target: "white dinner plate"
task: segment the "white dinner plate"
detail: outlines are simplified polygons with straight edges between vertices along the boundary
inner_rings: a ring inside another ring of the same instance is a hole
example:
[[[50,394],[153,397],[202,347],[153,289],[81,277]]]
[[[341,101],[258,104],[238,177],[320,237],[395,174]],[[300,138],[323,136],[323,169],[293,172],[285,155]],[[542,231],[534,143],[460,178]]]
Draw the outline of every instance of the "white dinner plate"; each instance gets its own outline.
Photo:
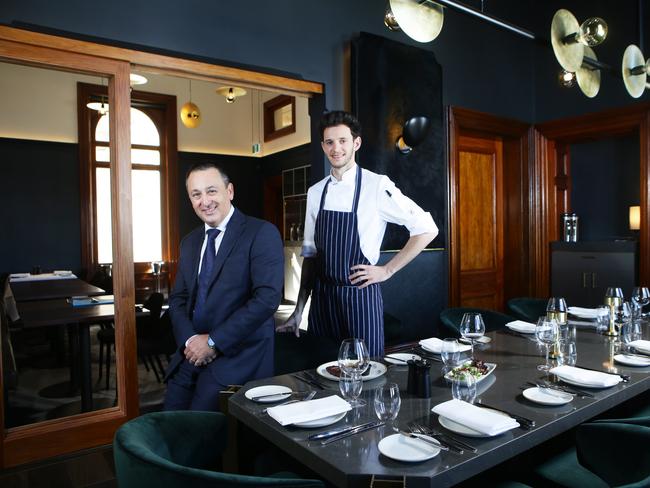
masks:
[[[382,439],[378,444],[378,448],[381,454],[387,457],[398,461],[407,462],[421,462],[432,458],[439,454],[440,450],[424,441],[398,434],[393,434]]]
[[[494,435],[488,435],[470,428],[466,426],[453,421],[443,416],[439,415],[438,418],[440,425],[448,430],[463,436],[480,438],[495,437],[509,431],[503,432],[499,434]],[[508,415],[496,410],[485,409],[504,416],[508,416]]]
[[[553,390],[546,388],[531,387],[523,391],[523,396],[532,402],[544,405],[557,406],[569,403],[573,400],[573,395],[557,390]]]
[[[369,367],[370,371],[367,375],[362,375],[362,380],[367,381],[378,378],[386,373],[387,368],[384,364],[374,361],[370,361],[370,366]],[[315,371],[321,376],[329,380],[335,381],[339,381],[339,377],[335,376],[328,372],[326,368],[330,366],[338,366],[338,361],[332,361],[319,365]]]
[[[619,363],[629,366],[634,366],[639,367],[650,366],[650,357],[645,358],[636,356],[631,356],[623,354],[618,354],[614,356],[614,360]]]
[[[421,360],[422,358],[418,355],[410,353],[394,353],[384,356],[384,360],[389,363],[397,365],[408,366],[406,361],[411,360]]]
[[[476,383],[479,383],[488,377],[495,369],[497,365],[494,363],[484,363],[487,368],[487,372],[485,374],[478,378],[476,378]],[[452,377],[453,369],[446,374],[445,373],[444,378],[449,381],[452,381]],[[468,363],[463,363],[466,364]]]
[[[250,400],[263,403],[271,403],[283,400],[289,397],[292,393],[291,388],[280,385],[265,385],[249,389],[245,393],[245,397]],[[257,400],[253,400],[254,398],[264,396],[264,397]],[[266,395],[273,395],[271,396],[265,396]]]
[[[299,422],[292,424],[297,427],[308,428],[315,428],[327,426],[331,425],[337,422],[342,419],[346,416],[347,412],[341,412],[341,413],[325,417],[324,418],[311,420],[312,421]]]

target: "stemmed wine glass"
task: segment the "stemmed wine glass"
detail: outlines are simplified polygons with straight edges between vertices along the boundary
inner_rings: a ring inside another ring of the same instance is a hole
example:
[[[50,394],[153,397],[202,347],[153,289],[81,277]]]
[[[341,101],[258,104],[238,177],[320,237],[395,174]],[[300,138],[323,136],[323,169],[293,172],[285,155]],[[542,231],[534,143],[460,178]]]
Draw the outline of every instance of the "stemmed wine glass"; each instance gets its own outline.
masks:
[[[473,360],[474,358],[474,344],[475,340],[483,336],[485,332],[485,325],[480,313],[470,312],[464,314],[460,326],[460,332],[462,337],[470,341],[471,345],[471,354]]]
[[[536,366],[539,371],[547,371],[550,369],[549,358],[549,347],[557,342],[559,333],[559,327],[555,318],[540,317],[535,328],[535,335],[538,341],[545,346],[545,357],[546,359],[545,364]]]
[[[613,343],[619,347],[622,343],[620,339],[621,332],[623,328],[626,324],[630,323],[632,317],[631,308],[629,302],[621,302],[620,304],[614,307],[614,325],[617,330],[617,340]]]
[[[366,402],[357,398],[360,394],[362,390],[362,380],[361,376],[370,365],[369,358],[369,353],[364,341],[359,338],[351,338],[343,340],[339,349],[338,358],[338,364],[342,372],[339,386],[342,394],[351,398],[349,402],[353,407],[364,406]]]

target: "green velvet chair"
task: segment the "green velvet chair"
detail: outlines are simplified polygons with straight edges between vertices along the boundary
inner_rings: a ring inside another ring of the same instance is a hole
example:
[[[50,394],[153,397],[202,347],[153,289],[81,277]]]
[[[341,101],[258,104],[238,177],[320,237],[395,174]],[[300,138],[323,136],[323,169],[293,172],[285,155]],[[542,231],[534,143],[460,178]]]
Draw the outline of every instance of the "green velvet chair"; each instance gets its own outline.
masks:
[[[113,445],[117,481],[120,488],[205,488],[223,487],[227,488],[246,487],[325,487],[321,481],[296,478],[287,473],[267,477],[247,476],[220,472],[213,470],[219,467],[221,454],[226,447],[227,431],[226,415],[213,412],[178,411],[150,413],[134,419],[121,426],[115,434]]]
[[[486,328],[486,333],[504,328],[507,323],[515,320],[515,318],[502,313],[490,310],[478,308],[450,308],[443,310],[440,314],[440,319],[443,325],[444,333],[450,334],[457,337],[460,336],[459,330],[462,318],[465,313],[476,312],[481,314]]]
[[[542,298],[522,297],[518,297],[508,300],[507,305],[508,313],[517,319],[533,323],[536,323],[539,317],[547,315],[546,314],[547,299]]]

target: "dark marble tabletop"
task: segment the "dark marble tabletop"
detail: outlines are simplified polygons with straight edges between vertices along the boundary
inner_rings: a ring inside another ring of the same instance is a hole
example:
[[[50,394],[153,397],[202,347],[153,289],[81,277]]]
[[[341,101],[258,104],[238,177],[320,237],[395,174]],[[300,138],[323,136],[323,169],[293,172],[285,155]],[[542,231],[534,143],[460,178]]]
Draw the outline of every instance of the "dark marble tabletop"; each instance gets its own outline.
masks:
[[[478,448],[478,453],[465,452],[461,455],[444,451],[430,460],[417,463],[399,462],[383,456],[376,445],[382,438],[394,433],[389,426],[363,432],[325,446],[307,440],[308,435],[340,426],[355,425],[376,419],[372,403],[374,389],[388,381],[400,384],[402,403],[396,424],[401,428],[414,419],[445,431],[438,423],[437,415],[431,412],[432,407],[452,398],[450,385],[443,377],[442,363],[434,362],[431,368],[431,397],[425,400],[406,394],[407,366],[389,365],[386,375],[364,383],[362,396],[368,405],[352,410],[337,424],[317,429],[301,429],[289,426],[284,427],[259,411],[270,405],[255,403],[245,398],[245,391],[256,386],[271,384],[286,385],[295,390],[305,390],[309,386],[288,375],[248,383],[230,399],[229,410],[232,415],[337,486],[369,486],[372,474],[381,478],[406,477],[409,487],[438,487],[451,486],[492,467],[565,431],[649,389],[650,385],[650,367],[627,367],[613,363],[614,347],[610,338],[596,333],[592,328],[573,328],[577,347],[577,365],[629,374],[631,381],[606,389],[585,389],[594,394],[594,398],[574,398],[573,402],[560,406],[545,406],[533,403],[521,395],[526,382],[542,378],[544,374],[535,368],[544,361],[544,350],[532,338],[512,335],[505,331],[489,333],[491,343],[476,348],[476,359],[498,364],[493,373],[478,384],[477,400],[534,420],[537,425],[530,430],[514,429],[496,437],[482,438],[458,437]],[[321,380],[328,388],[318,393],[317,398],[331,394],[339,394],[337,382]],[[644,338],[650,338],[650,326],[644,324]]]

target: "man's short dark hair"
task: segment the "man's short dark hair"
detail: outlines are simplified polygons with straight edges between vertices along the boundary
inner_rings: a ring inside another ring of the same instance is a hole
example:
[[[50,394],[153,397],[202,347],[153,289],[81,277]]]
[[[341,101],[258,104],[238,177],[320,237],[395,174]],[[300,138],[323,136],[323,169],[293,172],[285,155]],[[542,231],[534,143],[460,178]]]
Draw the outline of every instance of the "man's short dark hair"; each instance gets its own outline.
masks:
[[[354,115],[344,111],[331,111],[323,114],[321,118],[319,127],[322,141],[324,140],[324,132],[327,128],[345,124],[349,129],[354,139],[361,136],[361,125]]]
[[[213,162],[200,162],[192,165],[187,172],[185,178],[186,184],[189,177],[191,173],[198,171],[202,171],[210,169],[215,169],[219,172],[222,177],[225,187],[230,183],[230,179],[226,172],[224,171],[222,167]]]

